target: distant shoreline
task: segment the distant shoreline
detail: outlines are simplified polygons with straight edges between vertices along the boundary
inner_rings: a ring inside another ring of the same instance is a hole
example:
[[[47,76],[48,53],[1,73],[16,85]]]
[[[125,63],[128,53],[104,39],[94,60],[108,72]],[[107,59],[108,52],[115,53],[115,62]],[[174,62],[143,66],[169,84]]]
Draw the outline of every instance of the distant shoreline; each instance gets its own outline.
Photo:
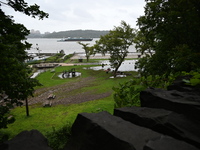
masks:
[[[92,38],[100,38],[100,36],[104,35],[109,33],[109,31],[105,30],[106,31],[102,30],[103,31],[99,30],[71,30],[67,31],[63,31],[50,33],[48,32],[44,34],[41,34],[40,31],[33,31],[26,37],[29,38],[61,38],[66,37],[64,38],[69,37],[75,37]]]

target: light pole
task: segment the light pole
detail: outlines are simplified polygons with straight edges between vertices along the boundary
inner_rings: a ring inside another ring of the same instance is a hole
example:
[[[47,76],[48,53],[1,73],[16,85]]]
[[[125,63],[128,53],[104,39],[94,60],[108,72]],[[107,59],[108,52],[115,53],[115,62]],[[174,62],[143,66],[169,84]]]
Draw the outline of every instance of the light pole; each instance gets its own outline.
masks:
[[[36,49],[38,52],[38,57],[40,57],[40,51],[42,50],[39,50],[39,47],[37,43],[36,45]]]

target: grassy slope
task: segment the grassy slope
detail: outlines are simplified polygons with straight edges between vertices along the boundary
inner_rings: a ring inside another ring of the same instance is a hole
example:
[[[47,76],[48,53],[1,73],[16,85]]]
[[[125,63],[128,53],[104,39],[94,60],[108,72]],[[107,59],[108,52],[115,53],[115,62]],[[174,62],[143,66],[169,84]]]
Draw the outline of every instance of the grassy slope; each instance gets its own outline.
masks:
[[[111,96],[101,99],[82,103],[78,104],[64,105],[59,105],[47,108],[44,108],[40,105],[35,105],[29,106],[30,112],[30,117],[26,117],[25,112],[25,107],[19,107],[12,110],[11,113],[15,116],[16,120],[15,123],[12,124],[6,129],[1,130],[10,134],[10,137],[12,137],[24,130],[36,129],[41,131],[45,136],[46,132],[52,131],[52,127],[57,129],[63,126],[67,123],[73,123],[78,113],[85,112],[96,112],[104,110],[113,113],[114,105],[114,101],[111,94]],[[80,89],[84,91],[93,90],[98,93],[102,93],[110,91],[113,92],[112,87],[124,82],[132,78],[131,76],[124,78],[120,78],[110,79],[111,74],[107,74],[103,71],[95,71],[91,70],[83,69],[84,66],[74,66],[70,67],[57,67],[54,73],[48,71],[39,75],[37,78],[44,86],[37,88],[46,88],[59,85],[68,83],[77,82],[82,79],[89,77],[94,77],[95,79],[91,86]],[[81,77],[77,77],[72,79],[61,79],[56,76],[64,70],[68,70],[72,68],[76,68],[76,72],[77,71],[82,73]]]

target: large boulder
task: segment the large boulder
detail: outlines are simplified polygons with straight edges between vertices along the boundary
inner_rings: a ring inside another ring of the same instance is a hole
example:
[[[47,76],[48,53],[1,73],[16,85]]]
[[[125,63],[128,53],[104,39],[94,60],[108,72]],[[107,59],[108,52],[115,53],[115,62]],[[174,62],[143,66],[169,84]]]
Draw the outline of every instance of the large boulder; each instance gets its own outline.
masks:
[[[29,131],[24,131],[20,133],[15,137],[9,141],[8,141],[3,144],[2,145],[1,150],[52,150],[48,145],[47,139],[38,131],[36,130],[33,130]]]
[[[98,113],[82,113],[78,115],[72,127],[72,136],[70,141],[65,148],[65,150],[142,150],[148,140],[159,139],[161,136],[161,134],[146,128],[135,125],[118,117],[112,115],[106,112],[102,112]]]
[[[134,107],[120,108],[114,110],[114,115],[120,117],[137,125],[149,128],[157,132],[174,137],[175,138],[182,140],[196,146],[196,147],[200,148],[200,129],[199,131],[200,122],[198,121],[191,120],[191,119],[181,114],[174,113],[174,112],[162,109],[149,108],[143,107],[136,107],[132,106]]]
[[[140,94],[141,106],[143,107],[158,108],[162,108],[168,110],[173,111],[177,113],[184,114],[190,117],[195,119],[200,120],[199,113],[200,115],[200,97],[198,94],[187,92],[181,92],[174,90],[168,91],[161,89],[154,89],[150,88],[152,89],[146,89],[146,90],[141,92]]]

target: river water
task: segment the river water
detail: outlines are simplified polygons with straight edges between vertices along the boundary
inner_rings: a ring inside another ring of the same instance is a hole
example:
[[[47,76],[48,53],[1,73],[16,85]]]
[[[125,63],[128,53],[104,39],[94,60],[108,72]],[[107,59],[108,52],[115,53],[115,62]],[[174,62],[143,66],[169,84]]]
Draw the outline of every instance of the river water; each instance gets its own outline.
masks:
[[[31,49],[26,52],[31,53],[38,53],[38,50],[36,49],[39,49],[40,53],[57,53],[61,50],[64,50],[65,54],[71,54],[75,52],[77,53],[80,52],[84,52],[84,50],[81,45],[76,42],[56,42],[61,39],[40,38],[31,38],[26,40],[32,45]],[[96,40],[99,40],[99,38],[96,38],[91,41],[83,42],[81,43],[89,43],[89,46],[93,46],[94,45]],[[137,52],[133,44],[129,49],[129,52]]]

